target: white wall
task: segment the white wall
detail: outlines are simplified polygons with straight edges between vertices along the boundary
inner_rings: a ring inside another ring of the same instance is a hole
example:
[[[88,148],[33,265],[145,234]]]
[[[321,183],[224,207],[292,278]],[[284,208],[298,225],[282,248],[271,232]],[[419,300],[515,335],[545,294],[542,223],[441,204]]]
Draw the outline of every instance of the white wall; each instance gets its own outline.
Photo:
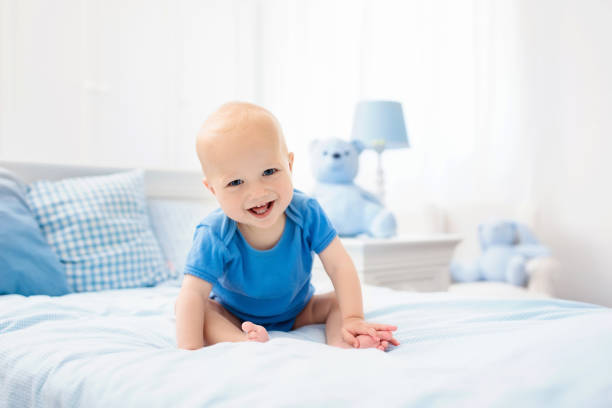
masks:
[[[193,146],[196,131],[206,115],[218,105],[232,99],[252,100],[271,109],[282,122],[290,148],[296,151],[294,178],[297,187],[307,190],[312,184],[307,145],[313,138],[349,137],[354,106],[360,98],[397,100],[403,103],[412,149],[384,153],[388,206],[398,215],[401,232],[422,232],[428,230],[418,211],[423,202],[455,204],[449,200],[520,195],[524,188],[518,177],[509,178],[508,165],[520,144],[506,135],[516,113],[518,99],[512,92],[513,56],[514,4],[489,6],[488,0],[405,0],[264,0],[184,0],[177,2],[169,0],[55,0],[0,0],[0,109],[0,156],[5,159],[84,164],[184,168],[198,168]],[[364,152],[358,182],[366,188],[375,189],[375,153]],[[504,160],[490,156],[498,151],[490,140],[504,143]],[[503,42],[504,53],[497,52],[493,44]]]
[[[538,1],[522,0],[522,26],[524,54],[524,128],[529,137],[536,140],[534,193],[539,209],[537,228],[541,236],[551,247],[564,266],[563,274],[557,285],[560,296],[612,306],[612,190],[610,180],[612,173],[612,66],[612,2],[602,1],[542,0]]]
[[[0,157],[4,159],[59,163],[178,168],[199,168],[194,148],[195,135],[205,116],[221,103],[234,99],[257,100],[255,85],[256,22],[255,3],[248,0],[181,0],[56,0],[0,0]]]

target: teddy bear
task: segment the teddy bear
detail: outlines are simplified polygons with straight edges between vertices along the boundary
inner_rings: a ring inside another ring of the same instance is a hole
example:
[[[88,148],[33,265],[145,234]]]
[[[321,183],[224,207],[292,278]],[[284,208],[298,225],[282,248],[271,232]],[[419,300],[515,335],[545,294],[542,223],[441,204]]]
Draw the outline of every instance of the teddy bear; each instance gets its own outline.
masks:
[[[320,204],[340,236],[351,237],[363,234],[378,238],[387,238],[396,235],[396,220],[392,213],[384,207],[376,197],[353,182],[358,172],[360,154],[364,148],[364,144],[356,140],[350,142],[335,138],[311,141],[310,149],[311,167],[316,184],[311,194]]]
[[[453,280],[457,282],[470,282],[480,280],[507,282],[519,286],[525,286],[529,278],[528,261],[540,257],[550,256],[549,250],[538,241],[526,225],[510,220],[493,220],[482,223],[478,226],[478,236],[482,252],[481,256],[472,265],[464,265],[457,263],[451,264],[450,270]]]

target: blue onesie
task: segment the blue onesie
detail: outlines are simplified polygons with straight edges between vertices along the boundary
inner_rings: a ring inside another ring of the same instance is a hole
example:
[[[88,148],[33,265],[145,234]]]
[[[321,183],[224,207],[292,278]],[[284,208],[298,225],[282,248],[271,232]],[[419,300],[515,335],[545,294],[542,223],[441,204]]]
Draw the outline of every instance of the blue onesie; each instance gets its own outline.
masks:
[[[236,223],[224,214],[220,208],[209,214],[196,228],[192,246],[186,261],[185,272],[210,282],[213,286],[210,297],[216,300],[242,321],[248,320],[263,326],[268,330],[291,331],[297,316],[306,305],[314,293],[314,288],[310,282],[313,252],[318,254],[326,248],[336,236],[336,232],[317,201],[295,189],[293,198],[286,210],[286,222],[281,238],[275,246],[268,250],[258,250],[251,247],[241,234]]]

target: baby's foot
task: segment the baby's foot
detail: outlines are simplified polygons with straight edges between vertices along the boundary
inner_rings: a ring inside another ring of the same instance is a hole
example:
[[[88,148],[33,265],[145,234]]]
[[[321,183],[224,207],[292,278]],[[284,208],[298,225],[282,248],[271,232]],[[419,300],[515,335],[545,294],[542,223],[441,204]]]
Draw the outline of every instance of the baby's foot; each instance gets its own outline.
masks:
[[[248,341],[268,342],[269,338],[267,331],[263,326],[257,325],[249,321],[245,321],[242,325],[242,329],[245,333]]]

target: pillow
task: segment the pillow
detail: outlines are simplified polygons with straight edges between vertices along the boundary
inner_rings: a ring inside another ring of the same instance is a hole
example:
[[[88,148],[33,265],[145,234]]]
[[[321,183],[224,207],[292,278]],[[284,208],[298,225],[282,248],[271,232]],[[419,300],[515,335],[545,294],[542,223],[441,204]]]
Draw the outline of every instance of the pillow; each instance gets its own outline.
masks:
[[[45,239],[26,201],[26,187],[8,170],[0,168],[0,294],[41,295],[59,296],[69,293],[66,278],[63,267],[59,259]]]
[[[69,287],[77,292],[136,287],[151,286],[169,278],[170,274],[165,265],[160,247],[151,229],[144,191],[144,174],[142,169],[108,175],[66,179],[54,182],[42,181],[32,183],[27,199],[44,234],[64,265]]]
[[[218,207],[216,204],[197,201],[162,199],[150,199],[148,202],[148,208],[154,233],[156,234],[165,257],[168,267],[172,272],[173,278],[178,278],[182,276],[187,255],[192,245],[193,237],[196,227],[203,218],[211,211]]]

